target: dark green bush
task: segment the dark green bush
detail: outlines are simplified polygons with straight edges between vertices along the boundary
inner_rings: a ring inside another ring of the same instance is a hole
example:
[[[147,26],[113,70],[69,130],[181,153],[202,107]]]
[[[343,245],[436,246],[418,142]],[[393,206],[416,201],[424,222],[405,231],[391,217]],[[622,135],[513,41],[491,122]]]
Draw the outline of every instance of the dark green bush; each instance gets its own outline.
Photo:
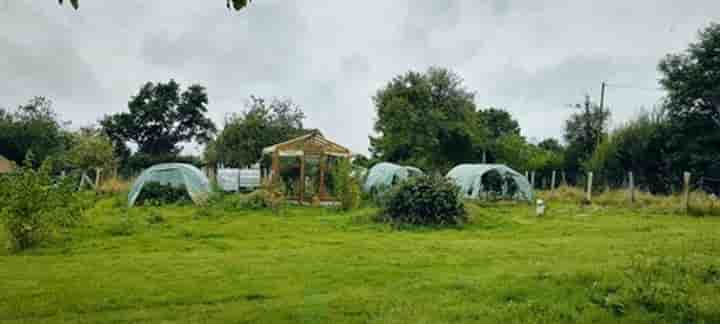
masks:
[[[159,205],[177,203],[181,204],[191,201],[191,199],[184,185],[176,186],[168,185],[157,182],[149,182],[144,185],[137,200],[137,205]]]
[[[460,196],[460,189],[448,179],[441,177],[423,176],[410,179],[398,185],[389,192],[383,211],[383,217],[396,224],[429,225],[459,225],[466,221],[466,212]]]

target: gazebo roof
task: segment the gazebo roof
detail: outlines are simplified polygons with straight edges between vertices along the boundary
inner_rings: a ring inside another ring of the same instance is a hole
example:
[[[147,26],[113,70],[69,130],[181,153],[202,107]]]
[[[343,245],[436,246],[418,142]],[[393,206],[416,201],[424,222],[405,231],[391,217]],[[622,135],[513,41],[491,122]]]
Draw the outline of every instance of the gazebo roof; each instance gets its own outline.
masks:
[[[352,154],[350,150],[325,138],[317,130],[310,133],[285,142],[280,143],[264,148],[262,152],[264,154],[272,154],[277,151],[280,156],[301,156],[307,153],[323,154],[344,157],[348,157]]]

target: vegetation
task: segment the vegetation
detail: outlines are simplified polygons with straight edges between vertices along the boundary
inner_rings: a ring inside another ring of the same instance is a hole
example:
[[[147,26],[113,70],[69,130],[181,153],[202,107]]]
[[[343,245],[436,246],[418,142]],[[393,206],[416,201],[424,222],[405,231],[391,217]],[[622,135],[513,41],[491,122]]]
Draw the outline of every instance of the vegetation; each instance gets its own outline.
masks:
[[[166,184],[162,184],[158,182],[148,182],[143,187],[136,200],[138,205],[160,205],[177,203],[181,204],[190,202],[191,199],[184,184],[177,186]]]
[[[422,176],[409,179],[399,184],[390,191],[382,211],[382,217],[395,224],[401,225],[405,224],[414,225],[462,225],[466,219],[466,211],[460,196],[460,189],[449,180],[443,177]]]
[[[345,211],[352,210],[359,207],[361,196],[361,190],[359,180],[352,175],[353,170],[353,166],[349,160],[345,159],[339,159],[332,170],[332,176],[331,178],[333,182],[334,194],[340,202],[340,208]]]
[[[125,112],[107,116],[100,122],[103,132],[113,143],[117,156],[127,162],[130,157],[130,151],[127,147],[128,142],[135,143],[138,147],[138,155],[169,157],[177,156],[181,149],[179,143],[191,141],[202,143],[209,141],[216,130],[214,123],[205,115],[207,111],[208,98],[205,88],[199,85],[192,85],[186,90],[181,92],[179,84],[172,79],[167,83],[156,83],[149,82],[142,86],[138,94],[132,97],[128,104],[129,112]],[[146,165],[142,168],[150,167]]]
[[[280,217],[267,210],[229,209],[213,204],[209,207],[179,206],[124,208],[124,196],[102,198],[86,214],[86,224],[59,233],[47,243],[17,255],[0,255],[1,286],[5,294],[0,301],[0,321],[7,322],[214,322],[221,323],[240,320],[271,323],[286,322],[453,322],[458,323],[481,322],[607,323],[626,322],[717,322],[720,318],[718,259],[720,244],[716,234],[720,219],[716,217],[699,218],[680,216],[662,206],[638,209],[615,205],[582,207],[575,201],[566,203],[559,194],[549,201],[546,217],[536,218],[531,207],[523,204],[468,204],[468,223],[460,230],[453,228],[429,230],[415,227],[401,230],[371,221],[378,210],[362,209],[340,214],[330,209],[291,207]]]
[[[41,168],[35,171],[27,160],[25,165],[14,172],[0,177],[0,220],[7,235],[8,248],[13,251],[20,251],[31,247],[47,239],[49,234],[60,227],[71,225],[78,220],[82,206],[76,198],[75,184],[72,178],[66,178],[59,181],[53,180],[49,174],[49,166],[46,162]]]
[[[18,107],[14,112],[0,108],[0,155],[20,165],[28,155],[32,152],[33,166],[37,167],[46,159],[52,156],[60,154],[69,146],[69,137],[62,127],[62,123],[52,108],[52,103],[49,99],[42,97],[35,97],[26,104]]]
[[[300,107],[288,99],[282,100],[275,98],[269,101],[251,95],[248,107],[243,113],[230,116],[226,121],[225,126],[218,136],[206,149],[205,157],[209,165],[214,165],[221,161],[226,167],[244,168],[249,167],[259,161],[262,155],[262,151],[265,147],[280,143],[302,135],[308,131],[303,129],[303,121],[305,116]]]

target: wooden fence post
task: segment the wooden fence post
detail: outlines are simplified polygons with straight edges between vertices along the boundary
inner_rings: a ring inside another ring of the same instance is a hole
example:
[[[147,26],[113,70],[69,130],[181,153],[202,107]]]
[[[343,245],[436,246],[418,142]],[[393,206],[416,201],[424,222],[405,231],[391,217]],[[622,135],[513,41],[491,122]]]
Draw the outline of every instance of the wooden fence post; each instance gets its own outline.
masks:
[[[588,203],[591,203],[592,196],[593,178],[593,172],[588,172],[587,187],[587,194],[586,199]]]
[[[684,172],[683,177],[684,182],[683,185],[683,210],[686,214],[687,213],[689,209],[689,205],[690,187],[689,189],[691,174],[690,172]]]
[[[551,192],[554,192],[555,188],[556,178],[556,171],[554,170],[553,169],[551,177],[551,181],[550,186]]]
[[[629,190],[629,194],[630,202],[633,203],[635,202],[635,189],[634,176],[633,172],[629,172],[628,174]]]
[[[101,172],[104,170],[101,168],[96,168],[95,186],[96,189],[100,187],[101,176]]]
[[[562,185],[566,186],[568,185],[566,177],[566,175],[565,171],[562,171]]]

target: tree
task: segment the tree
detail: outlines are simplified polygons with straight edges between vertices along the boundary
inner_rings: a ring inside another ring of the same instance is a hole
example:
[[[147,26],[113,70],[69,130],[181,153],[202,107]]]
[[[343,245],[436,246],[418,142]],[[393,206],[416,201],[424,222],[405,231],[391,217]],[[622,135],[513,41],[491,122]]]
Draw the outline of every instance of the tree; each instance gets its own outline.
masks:
[[[667,125],[669,129],[665,140],[669,148],[669,154],[665,158],[669,160],[675,173],[690,171],[696,174],[702,174],[711,169],[718,169],[717,157],[720,152],[720,24],[713,23],[698,33],[698,40],[690,44],[684,52],[667,55],[657,66],[661,74],[660,83],[667,92],[664,105],[667,115]],[[713,173],[712,178],[720,175]]]
[[[487,130],[487,135],[486,144],[483,148],[483,153],[482,160],[484,164],[498,159],[498,140],[501,138],[511,136],[520,136],[520,130],[519,123],[514,119],[510,113],[502,109],[492,108],[477,111],[481,129]]]
[[[499,138],[508,135],[520,135],[520,130],[519,123],[514,119],[510,113],[502,109],[494,108],[483,109],[478,111],[479,120],[488,131],[491,138]]]
[[[86,129],[77,133],[73,134],[73,139],[71,148],[67,153],[67,158],[69,165],[73,168],[83,170],[100,169],[109,170],[118,165],[114,155],[114,150],[112,142],[96,130]]]
[[[548,138],[538,143],[538,147],[545,150],[561,154],[564,153],[565,148],[562,145],[557,139],[553,138]]]
[[[596,148],[607,135],[610,117],[610,111],[606,108],[602,108],[598,105],[591,103],[589,96],[586,96],[584,105],[575,105],[574,108],[580,110],[580,112],[573,113],[565,123],[565,132],[564,137],[568,145],[565,158],[567,171],[571,177],[575,177],[581,170],[582,163],[588,160],[592,155]]]
[[[10,111],[0,108],[0,154],[19,164],[31,153],[33,157],[33,166],[37,166],[50,156],[61,152],[68,146],[68,137],[52,107],[52,102],[44,97],[35,97],[26,104],[19,107],[14,111]]]
[[[378,116],[374,128],[378,136],[370,137],[372,157],[381,160],[414,165],[424,169],[445,172],[457,164],[475,160],[484,142],[485,133],[477,120],[476,107],[474,103],[474,95],[463,87],[463,80],[452,71],[440,68],[430,68],[426,73],[411,72],[396,77],[383,88],[379,90],[373,98]]]
[[[226,0],[226,5],[228,9],[240,10],[246,7],[253,0]],[[79,0],[70,0],[71,5],[75,10],[79,9]],[[60,5],[64,4],[64,0],[58,0]]]
[[[215,141],[206,147],[206,156],[229,167],[247,167],[259,161],[262,155],[263,148],[300,136],[308,132],[303,127],[304,114],[299,106],[289,99],[280,99],[274,98],[269,101],[259,97],[251,96],[246,108],[243,113],[230,116],[226,121],[226,126],[220,133]]]
[[[216,130],[214,123],[206,116],[208,99],[205,88],[199,85],[193,85],[181,93],[179,84],[171,80],[167,83],[153,83],[149,82],[142,86],[137,95],[132,97],[128,104],[129,112],[106,116],[100,123],[106,136],[113,141],[117,153],[121,156],[127,156],[128,150],[125,142],[132,142],[138,145],[138,153],[152,155],[176,155],[182,149],[177,144],[194,140],[202,144],[210,140],[212,135]]]

